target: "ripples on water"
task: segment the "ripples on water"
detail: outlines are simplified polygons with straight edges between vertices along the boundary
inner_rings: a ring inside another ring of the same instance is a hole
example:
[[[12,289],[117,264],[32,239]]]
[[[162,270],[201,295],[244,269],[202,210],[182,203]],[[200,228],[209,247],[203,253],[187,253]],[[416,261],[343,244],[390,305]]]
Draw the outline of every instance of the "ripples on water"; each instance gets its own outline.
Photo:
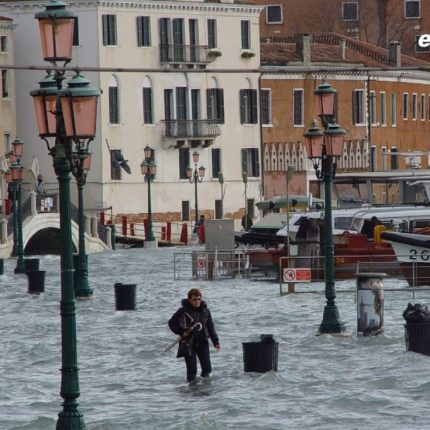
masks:
[[[359,429],[422,430],[429,427],[428,404],[430,393],[430,357],[405,351],[402,313],[412,296],[410,291],[385,292],[385,335],[373,338],[356,338],[356,306],[351,288],[355,286],[353,281],[338,283],[337,302],[341,316],[352,337],[314,336],[320,323],[325,302],[322,284],[304,285],[298,289],[318,291],[314,294],[301,294],[279,297],[279,286],[274,283],[239,279],[220,282],[173,281],[173,249],[148,250],[136,249],[90,256],[90,283],[95,299],[77,303],[78,346],[81,390],[80,406],[88,430],[167,430],[282,429],[350,430]],[[42,256],[41,269],[47,271],[44,295],[28,295],[25,275],[13,275],[14,260],[5,260],[5,275],[0,276],[2,310],[0,320],[2,340],[0,344],[0,430],[54,430],[62,399],[59,395],[61,362],[59,300],[59,257]],[[164,355],[160,354],[176,337],[167,329],[167,322],[190,287],[201,287],[214,317],[222,347],[220,353],[212,349],[213,377],[192,387],[185,383],[185,364],[176,358],[175,348]],[[279,371],[260,375],[243,373],[242,343],[263,333],[272,333],[279,342]],[[114,282],[137,283],[137,311],[115,313]],[[419,292],[416,299],[430,303],[430,292]],[[385,287],[400,287],[404,282],[385,280]]]

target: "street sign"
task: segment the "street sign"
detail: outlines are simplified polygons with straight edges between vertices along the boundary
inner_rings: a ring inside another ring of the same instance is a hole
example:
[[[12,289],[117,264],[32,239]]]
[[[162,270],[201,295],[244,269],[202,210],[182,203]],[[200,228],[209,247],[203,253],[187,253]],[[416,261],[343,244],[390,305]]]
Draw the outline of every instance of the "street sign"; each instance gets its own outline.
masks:
[[[296,282],[311,282],[311,269],[309,268],[287,268],[283,269],[283,282],[293,283]]]

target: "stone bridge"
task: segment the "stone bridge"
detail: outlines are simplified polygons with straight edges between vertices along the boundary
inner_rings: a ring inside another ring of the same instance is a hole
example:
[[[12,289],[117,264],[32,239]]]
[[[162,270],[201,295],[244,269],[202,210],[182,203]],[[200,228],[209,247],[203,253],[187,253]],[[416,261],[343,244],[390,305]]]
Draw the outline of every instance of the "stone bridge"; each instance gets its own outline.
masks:
[[[59,205],[59,194],[53,194],[41,196],[32,191],[27,199],[23,201],[22,206],[23,228],[23,246],[25,255],[52,254],[60,254],[60,228]],[[87,254],[99,252],[106,250],[112,249],[112,242],[111,227],[100,224],[96,214],[85,214],[85,237]],[[13,214],[10,215],[0,220],[0,258],[7,258],[11,256],[13,245]],[[72,204],[72,241],[75,254],[78,250],[79,233],[78,220],[78,209]]]

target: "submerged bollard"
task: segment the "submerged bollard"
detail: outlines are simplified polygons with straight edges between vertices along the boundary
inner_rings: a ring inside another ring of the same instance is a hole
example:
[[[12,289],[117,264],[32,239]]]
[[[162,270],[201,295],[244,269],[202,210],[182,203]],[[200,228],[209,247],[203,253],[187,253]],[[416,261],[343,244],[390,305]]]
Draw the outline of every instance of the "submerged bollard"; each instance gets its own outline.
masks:
[[[248,342],[242,343],[243,347],[244,372],[253,372],[264,373],[272,370],[277,372],[278,368],[278,347],[279,343],[275,341],[272,334],[261,334],[259,342]]]
[[[115,295],[116,309],[117,311],[130,310],[136,310],[136,284],[130,284],[114,283]]]
[[[46,271],[42,271],[37,270],[33,271],[28,271],[26,272],[28,284],[28,293],[32,294],[44,292],[45,277]]]
[[[387,276],[385,273],[357,273],[357,335],[370,336],[374,336],[383,333],[384,315],[383,284],[382,279]]]
[[[2,259],[0,259],[0,275],[3,275],[4,273],[4,260]]]
[[[26,258],[25,260],[24,258],[24,263],[25,273],[29,272],[30,271],[37,271],[39,270],[39,266],[40,260],[37,258]]]
[[[412,305],[410,302],[403,314],[404,319],[406,320],[405,329],[405,336],[406,350],[419,353],[426,355],[430,355],[430,306],[418,303]]]

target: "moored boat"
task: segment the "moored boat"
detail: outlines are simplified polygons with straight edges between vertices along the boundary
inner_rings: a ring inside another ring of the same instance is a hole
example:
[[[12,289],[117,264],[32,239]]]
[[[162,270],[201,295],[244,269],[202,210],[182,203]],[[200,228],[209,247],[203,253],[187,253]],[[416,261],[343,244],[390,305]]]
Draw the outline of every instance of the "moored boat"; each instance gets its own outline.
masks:
[[[395,232],[390,232],[386,231],[381,233],[381,238],[390,243],[392,247],[403,274],[410,286],[417,286],[430,285],[430,236],[422,234]]]

